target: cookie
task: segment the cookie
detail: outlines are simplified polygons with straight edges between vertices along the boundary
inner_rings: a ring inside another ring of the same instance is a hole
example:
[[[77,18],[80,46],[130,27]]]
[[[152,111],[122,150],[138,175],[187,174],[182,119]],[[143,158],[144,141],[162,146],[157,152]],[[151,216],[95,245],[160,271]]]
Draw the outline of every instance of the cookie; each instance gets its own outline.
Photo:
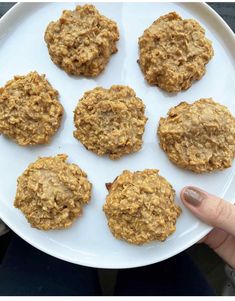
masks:
[[[50,56],[53,62],[69,74],[76,75],[76,76],[83,75],[89,77],[94,77],[100,74],[104,69],[108,62],[111,55],[117,51],[116,43],[119,39],[119,32],[116,22],[113,21],[100,14],[94,6],[85,4],[83,7],[78,5],[74,11],[68,10],[64,10],[59,20],[55,22],[50,22],[45,32],[44,38],[47,45]]]
[[[152,25],[144,31],[143,35],[139,39],[139,64],[141,69],[144,74],[145,78],[150,85],[155,85],[168,92],[177,92],[188,89],[192,85],[194,81],[202,78],[206,71],[206,65],[213,56],[214,53],[211,42],[205,37],[205,31],[195,19],[182,19],[176,12],[171,12],[154,21]]]
[[[20,145],[24,146],[28,145],[47,144],[58,129],[60,125],[63,113],[63,108],[58,99],[58,93],[50,84],[46,79],[44,75],[40,75],[36,72],[31,72],[24,76],[15,76],[13,80],[8,81],[4,87],[0,89],[0,133],[3,134],[12,139]]]
[[[201,99],[191,104],[183,102],[177,106],[170,109],[166,118],[161,118],[159,123],[158,134],[160,145],[172,162],[180,167],[199,173],[222,170],[231,166],[235,155],[235,119],[226,107],[220,104],[215,102],[210,98],[206,99]]]
[[[127,154],[139,151],[142,145],[142,137],[147,119],[144,114],[145,110],[145,106],[140,98],[138,98],[133,90],[127,86],[114,85],[110,89],[106,89],[99,87],[85,93],[81,100],[79,101],[74,113],[74,121],[76,129],[74,132],[74,137],[80,141],[86,148],[100,156],[104,155],[108,155],[110,159],[117,159]]]
[[[113,235],[118,239],[122,239],[133,244],[141,244],[156,240],[159,241],[163,241],[176,230],[176,221],[181,212],[180,207],[174,203],[175,192],[170,183],[164,178],[158,174],[158,170],[152,169],[147,169],[143,171],[131,172],[126,170],[110,184],[106,184],[109,192],[104,205],[103,208],[108,221],[108,225]]]
[[[17,180],[17,189],[14,206],[22,211],[31,226],[41,230],[60,229],[69,227],[82,213],[82,208],[84,204],[88,203],[91,197],[91,191],[92,185],[88,180],[86,174],[75,164],[66,163],[67,155],[62,154],[54,157],[48,157],[40,158],[35,162],[29,165],[27,169],[23,173]]]

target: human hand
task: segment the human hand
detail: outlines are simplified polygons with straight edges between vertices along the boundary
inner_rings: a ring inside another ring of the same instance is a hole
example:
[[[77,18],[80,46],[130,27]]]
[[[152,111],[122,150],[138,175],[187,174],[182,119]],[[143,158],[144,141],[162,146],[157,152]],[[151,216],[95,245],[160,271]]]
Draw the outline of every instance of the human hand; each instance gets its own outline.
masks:
[[[215,228],[205,236],[200,242],[204,242],[211,248],[232,267],[235,268],[235,206],[227,202],[196,187],[189,186],[182,189],[180,196],[182,201],[187,208],[197,217],[206,224],[210,225]]]

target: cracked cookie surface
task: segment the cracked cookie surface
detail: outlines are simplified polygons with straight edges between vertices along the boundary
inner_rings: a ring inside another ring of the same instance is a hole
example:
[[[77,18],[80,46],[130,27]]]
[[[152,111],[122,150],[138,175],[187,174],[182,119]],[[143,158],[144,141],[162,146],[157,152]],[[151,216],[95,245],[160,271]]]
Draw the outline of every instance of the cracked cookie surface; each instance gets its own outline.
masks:
[[[145,106],[140,98],[137,97],[133,89],[127,86],[114,85],[109,89],[98,87],[85,93],[79,102],[74,112],[74,121],[76,129],[74,132],[74,137],[80,141],[86,148],[100,156],[107,155],[112,159],[117,159],[127,154],[139,151],[142,145],[142,137],[147,119],[144,114]]]
[[[40,75],[36,72],[31,72],[24,76],[15,76],[13,80],[8,81],[4,87],[0,88],[0,132],[13,140],[23,146],[28,145],[47,144],[58,129],[60,125],[63,113],[63,108],[58,99],[58,93],[50,84],[46,79],[44,75]]]
[[[14,206],[21,210],[27,219],[31,226],[41,230],[60,229],[69,227],[82,213],[82,209],[83,205],[90,202],[92,184],[88,181],[86,173],[81,170],[76,164],[70,164],[66,162],[67,155],[63,154],[54,157],[46,157],[40,158],[35,162],[30,164],[17,181],[17,190],[15,198]]]
[[[206,65],[213,56],[214,53],[211,42],[205,37],[205,31],[197,21],[193,19],[182,19],[176,12],[171,12],[157,19],[150,27],[145,30],[143,34],[139,39],[139,64],[146,79],[149,84],[155,85],[168,92],[177,92],[188,89],[194,81],[202,78],[206,71]]]
[[[130,243],[135,244],[141,244],[156,240],[163,241],[176,230],[176,221],[181,212],[180,207],[174,203],[175,192],[170,183],[164,178],[158,174],[158,170],[152,169],[147,169],[143,171],[131,172],[126,170],[119,176],[115,179],[113,183],[106,184],[109,193],[103,208],[108,221],[108,225],[112,233],[116,238],[125,240]]]
[[[207,172],[218,170],[222,170],[231,166],[235,155],[235,119],[226,107],[209,98],[207,99],[201,99],[191,104],[183,102],[177,106],[170,109],[166,118],[161,118],[159,123],[158,132],[161,148],[165,151],[171,161],[178,166],[198,173]]]
[[[117,23],[100,14],[94,6],[85,4],[83,7],[78,5],[74,11],[68,10],[64,10],[59,20],[54,22],[50,22],[46,30],[44,38],[47,45],[50,56],[53,62],[69,74],[72,74],[77,76],[82,75],[89,77],[94,77],[100,74],[104,69],[108,62],[111,55],[117,52],[116,42],[119,40],[119,33]]]

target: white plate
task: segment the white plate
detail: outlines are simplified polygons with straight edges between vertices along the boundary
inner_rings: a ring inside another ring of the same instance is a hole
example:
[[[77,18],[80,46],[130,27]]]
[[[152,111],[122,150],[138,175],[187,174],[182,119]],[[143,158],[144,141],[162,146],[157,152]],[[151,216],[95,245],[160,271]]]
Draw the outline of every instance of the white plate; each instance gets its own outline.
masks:
[[[235,115],[235,41],[233,33],[217,14],[206,5],[199,3],[186,3],[182,4],[168,3],[95,3],[96,7],[104,14],[117,22],[120,30],[120,40],[118,44],[118,53],[113,55],[103,74],[95,79],[77,78],[69,76],[53,64],[49,57],[46,45],[43,38],[45,29],[48,23],[59,18],[63,9],[74,9],[75,3],[23,3],[15,6],[0,20],[0,86],[17,74],[25,74],[32,70],[36,70],[40,73],[45,73],[50,82],[60,92],[60,99],[65,109],[63,124],[50,145],[37,147],[21,147],[1,135],[0,140],[0,216],[18,235],[37,248],[49,254],[67,261],[87,266],[107,268],[122,268],[142,266],[166,259],[186,249],[208,233],[209,227],[195,219],[185,208],[177,223],[177,231],[163,243],[155,242],[141,246],[134,246],[114,238],[110,232],[102,208],[107,192],[104,184],[111,181],[125,169],[133,170],[142,170],[146,168],[160,168],[160,174],[168,179],[173,185],[177,193],[177,202],[179,202],[179,192],[184,185],[195,185],[226,199],[234,200],[235,188],[234,182],[235,166],[225,171],[211,174],[199,175],[182,170],[171,164],[159,146],[156,136],[156,129],[160,116],[165,116],[169,108],[176,105],[181,101],[193,101],[203,97],[211,97],[227,106]],[[171,11],[176,11],[185,18],[195,18],[205,27],[207,37],[213,41],[215,56],[208,65],[206,75],[185,92],[172,95],[166,93],[155,87],[151,87],[146,83],[137,63],[138,53],[137,40],[144,30],[158,17]],[[84,214],[68,230],[44,232],[31,228],[21,212],[13,207],[17,178],[29,164],[41,156],[51,156],[59,153],[68,153],[70,162],[76,163],[87,172],[89,179],[93,184],[93,193],[91,203],[84,208]],[[73,110],[84,92],[97,86],[108,87],[113,84],[125,84],[131,86],[146,105],[146,114],[149,119],[145,131],[143,148],[140,152],[125,157],[117,161],[101,158],[86,150],[73,136]]]

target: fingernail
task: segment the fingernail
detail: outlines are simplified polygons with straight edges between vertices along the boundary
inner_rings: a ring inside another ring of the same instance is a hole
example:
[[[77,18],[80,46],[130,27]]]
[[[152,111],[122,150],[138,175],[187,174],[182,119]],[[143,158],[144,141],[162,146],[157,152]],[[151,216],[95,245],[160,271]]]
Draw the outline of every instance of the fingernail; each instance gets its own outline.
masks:
[[[188,202],[191,205],[195,207],[199,207],[204,199],[208,196],[200,190],[199,190],[196,188],[187,187],[183,192],[183,195],[184,201]]]

